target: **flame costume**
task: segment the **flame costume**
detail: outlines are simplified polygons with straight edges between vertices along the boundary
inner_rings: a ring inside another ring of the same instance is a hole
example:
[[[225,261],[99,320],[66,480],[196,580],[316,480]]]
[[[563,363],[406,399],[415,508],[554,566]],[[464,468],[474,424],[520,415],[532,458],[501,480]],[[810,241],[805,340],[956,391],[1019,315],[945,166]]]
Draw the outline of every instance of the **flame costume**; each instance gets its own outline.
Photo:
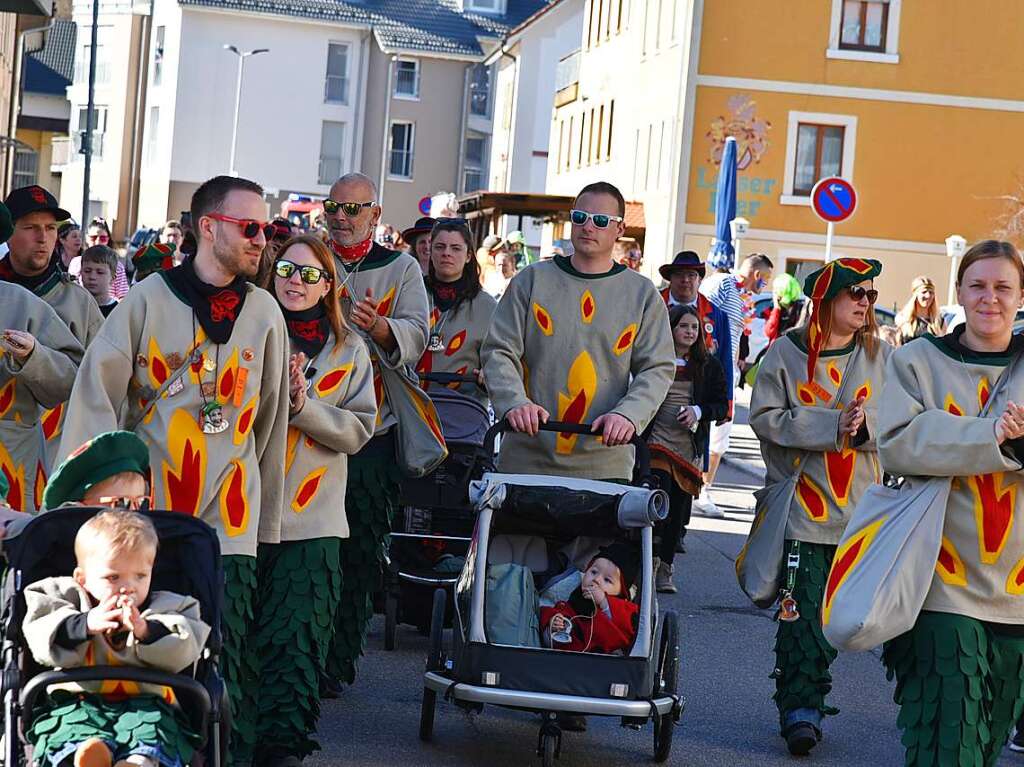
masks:
[[[929,335],[905,345],[894,354],[882,395],[886,405],[879,417],[879,448],[884,467],[894,474],[952,477],[941,546],[929,592],[914,629],[886,644],[883,659],[891,675],[897,678],[896,698],[908,765],[994,765],[1012,726],[1024,709],[1024,498],[1024,440],[996,443],[994,424],[1009,402],[1021,402],[1024,374],[1018,367],[984,418],[978,416],[1007,365],[1024,350],[1024,341],[1016,336],[1006,353],[977,353],[962,345],[963,325],[941,339]]]
[[[255,739],[258,664],[255,645],[248,640],[254,615],[257,543],[280,541],[285,456],[288,424],[287,337],[284,320],[272,296],[246,283],[244,303],[200,308],[176,286],[178,275],[191,274],[191,260],[182,265],[136,285],[104,324],[86,354],[70,400],[62,453],[97,434],[135,423],[134,432],[149,446],[156,506],[200,517],[217,531],[224,560],[225,586],[222,667],[234,713],[233,755],[244,760]],[[198,350],[208,336],[196,316],[212,308],[217,317],[230,317],[225,343],[211,343]],[[199,423],[206,407],[216,407],[227,425],[223,431],[206,434]],[[189,369],[155,401],[158,389],[184,363]]]
[[[461,375],[473,375],[473,371],[482,368],[480,356],[481,348],[497,306],[496,299],[481,290],[474,298],[458,301],[454,307],[437,297],[434,292],[428,290],[429,310],[429,338],[436,338],[441,348],[433,351],[428,347],[423,353],[416,367],[418,373],[449,373]],[[463,394],[476,398],[486,407],[488,400],[487,392],[474,384],[457,383],[448,385]],[[425,391],[442,385],[435,383],[424,383]]]
[[[840,258],[807,277],[805,291],[814,303],[809,347],[803,330],[792,331],[772,345],[764,356],[751,399],[748,422],[759,439],[766,468],[766,485],[787,480],[799,468],[801,473],[789,508],[770,509],[767,513],[787,516],[786,553],[798,551],[798,567],[781,564],[785,580],[795,580],[788,586],[800,616],[791,621],[779,621],[775,649],[776,704],[779,711],[783,738],[796,724],[811,724],[818,733],[822,716],[839,713],[824,702],[833,682],[828,668],[837,654],[822,634],[820,613],[826,581],[837,545],[860,496],[881,477],[876,440],[880,393],[891,348],[880,341],[873,357],[856,339],[846,348],[826,351],[820,324],[823,302],[834,298],[843,290],[880,274],[880,263]],[[840,436],[839,427],[842,410],[856,398],[863,398],[864,424],[855,436]]]
[[[345,502],[350,535],[341,542],[342,590],[335,626],[334,642],[328,658],[328,673],[336,679],[349,684],[354,681],[357,659],[363,653],[368,625],[373,613],[371,595],[378,587],[390,540],[391,521],[398,503],[401,475],[397,465],[392,429],[396,419],[385,397],[379,371],[381,365],[393,368],[416,364],[427,345],[428,300],[419,264],[413,256],[392,251],[374,243],[365,256],[348,259],[342,258],[335,247],[341,305],[344,316],[350,317],[354,300],[363,300],[369,289],[379,315],[387,322],[396,341],[396,348],[384,357],[378,357],[375,344],[370,346],[374,388],[378,410],[372,440],[348,460],[348,480]]]
[[[124,646],[114,646],[104,634],[87,635],[84,624],[85,615],[94,605],[88,594],[70,577],[56,577],[36,582],[25,589],[26,614],[22,629],[31,654],[40,664],[64,669],[98,665],[150,667],[177,674],[198,661],[210,629],[200,618],[200,604],[192,597],[162,591],[152,592],[140,607],[141,616],[150,624],[151,638],[139,642],[128,632]],[[110,680],[101,682],[71,683],[49,688],[54,705],[35,719],[27,735],[39,755],[46,755],[53,765],[74,753],[76,745],[94,736],[105,740],[116,754],[138,753],[138,749],[165,764],[187,764],[200,740],[178,708],[172,689],[160,686]]]
[[[18,361],[0,344],[0,471],[9,485],[8,502],[14,510],[33,511],[39,508],[46,481],[47,462],[41,448],[39,425],[43,412],[64,402],[69,395],[83,352],[82,346],[52,308],[47,303],[16,284],[0,281],[0,329],[18,329],[32,334],[36,341],[33,351],[23,363]]]
[[[255,638],[260,654],[260,675],[258,736],[261,748],[303,758],[319,747],[314,739],[320,712],[319,678],[325,667],[342,587],[340,543],[350,535],[344,505],[339,510],[339,500],[345,498],[349,455],[358,452],[371,437],[377,413],[369,355],[361,338],[352,331],[339,343],[331,330],[328,340],[306,369],[310,385],[304,407],[290,418],[285,466],[285,489],[280,543],[259,545],[259,592]]]
[[[664,302],[649,279],[618,264],[605,274],[582,274],[573,267],[569,257],[559,257],[531,265],[514,277],[499,304],[481,353],[486,381],[496,415],[503,416],[518,406],[533,402],[548,411],[551,419],[584,424],[612,411],[628,419],[642,433],[665,398],[674,376],[674,348]],[[625,480],[632,476],[633,450],[628,446],[607,449],[596,439],[569,434],[541,432],[537,437],[509,433],[503,439],[498,463],[501,471]]]

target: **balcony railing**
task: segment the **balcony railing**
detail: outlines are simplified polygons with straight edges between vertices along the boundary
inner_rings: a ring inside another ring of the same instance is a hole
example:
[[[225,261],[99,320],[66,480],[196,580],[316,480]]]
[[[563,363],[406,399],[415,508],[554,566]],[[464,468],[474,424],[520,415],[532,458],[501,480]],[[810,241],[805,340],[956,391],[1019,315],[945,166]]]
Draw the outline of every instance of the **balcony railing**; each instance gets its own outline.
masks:
[[[556,67],[555,86],[556,84],[555,107],[561,107],[578,99],[579,87],[580,52],[576,50],[561,59]]]

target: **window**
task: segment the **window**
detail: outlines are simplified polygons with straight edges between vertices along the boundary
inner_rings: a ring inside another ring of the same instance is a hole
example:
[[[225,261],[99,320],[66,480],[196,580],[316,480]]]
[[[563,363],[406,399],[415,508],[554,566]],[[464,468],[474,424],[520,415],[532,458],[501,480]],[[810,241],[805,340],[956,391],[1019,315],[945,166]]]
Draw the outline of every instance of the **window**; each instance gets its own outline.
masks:
[[[390,177],[405,179],[412,179],[413,175],[414,140],[414,124],[409,122],[393,121],[390,128],[389,173]]]
[[[335,121],[323,121],[322,126],[319,164],[318,171],[318,183],[322,185],[330,185],[343,175],[343,163],[346,123]]]
[[[394,90],[394,96],[402,98],[413,99],[419,99],[419,61],[414,59],[401,59],[396,62],[396,68]]]
[[[464,0],[463,8],[467,11],[473,11],[483,13],[496,14],[501,15],[505,13],[505,5],[504,0]]]
[[[466,141],[463,186],[463,193],[475,192],[483,187],[484,169],[486,164],[485,159],[487,141],[484,136],[467,136]]]
[[[157,86],[161,85],[166,29],[165,25],[156,27],[153,56],[153,84]]]
[[[814,184],[822,178],[833,175],[852,180],[853,174],[857,118],[853,116],[818,113],[790,112],[787,137],[785,177],[780,202],[784,204],[810,205],[809,196]]]
[[[485,117],[489,116],[490,110],[491,68],[481,63],[473,66],[470,75],[470,110],[471,114]],[[511,111],[511,97],[507,108]]]
[[[38,184],[38,153],[29,147],[25,146],[18,146],[15,151],[13,174],[13,189]]]
[[[898,44],[902,0],[832,0],[829,46],[826,54],[827,58],[864,61],[894,64],[899,63]]]
[[[798,127],[793,192],[797,195],[809,195],[815,183],[822,178],[839,174],[841,167],[844,128],[840,126],[832,126],[801,123]]]
[[[346,104],[348,100],[348,68],[349,48],[348,44],[329,43],[327,57],[325,84],[325,95],[324,99],[326,103],[341,104]]]
[[[840,43],[840,49],[884,52],[887,29],[888,3],[880,1],[866,2],[858,0],[844,0],[842,12]]]
[[[150,108],[149,124],[146,136],[146,145],[147,163],[152,163],[156,161],[158,156],[159,116],[159,107],[154,106]]]
[[[97,47],[97,53],[95,81],[96,85],[105,85],[110,83],[110,68],[106,48],[101,42]],[[88,83],[91,52],[91,45],[86,44],[82,48],[81,57],[76,61],[74,77],[75,82]]]

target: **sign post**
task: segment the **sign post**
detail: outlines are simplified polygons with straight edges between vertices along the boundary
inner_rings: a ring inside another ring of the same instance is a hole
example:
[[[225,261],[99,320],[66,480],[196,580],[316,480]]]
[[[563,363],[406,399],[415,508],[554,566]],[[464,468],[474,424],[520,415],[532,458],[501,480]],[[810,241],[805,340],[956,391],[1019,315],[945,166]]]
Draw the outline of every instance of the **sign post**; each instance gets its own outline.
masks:
[[[812,207],[816,215],[827,224],[825,250],[825,263],[831,261],[832,242],[835,224],[846,220],[852,216],[856,208],[857,202],[857,196],[854,188],[850,182],[839,177],[827,177],[817,182],[811,191],[811,199]]]

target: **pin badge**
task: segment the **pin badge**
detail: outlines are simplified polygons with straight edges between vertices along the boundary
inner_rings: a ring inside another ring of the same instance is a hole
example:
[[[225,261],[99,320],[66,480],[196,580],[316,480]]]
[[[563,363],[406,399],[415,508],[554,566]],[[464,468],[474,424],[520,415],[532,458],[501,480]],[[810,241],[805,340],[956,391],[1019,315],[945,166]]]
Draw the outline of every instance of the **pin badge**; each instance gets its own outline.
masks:
[[[167,396],[174,396],[181,392],[184,388],[184,384],[181,377],[178,377],[170,384],[167,390]]]
[[[242,357],[244,361],[249,362],[253,361],[255,355],[253,350],[249,348],[245,348],[242,352]]]
[[[148,359],[144,354],[139,354],[136,358],[136,365],[141,368],[144,368],[148,367]]]
[[[212,372],[216,369],[216,364],[214,360],[206,356],[203,361],[203,369],[207,372]]]
[[[177,353],[172,353],[166,356],[166,361],[168,365],[172,370],[176,370],[181,367],[184,362],[184,359],[182,355]]]

